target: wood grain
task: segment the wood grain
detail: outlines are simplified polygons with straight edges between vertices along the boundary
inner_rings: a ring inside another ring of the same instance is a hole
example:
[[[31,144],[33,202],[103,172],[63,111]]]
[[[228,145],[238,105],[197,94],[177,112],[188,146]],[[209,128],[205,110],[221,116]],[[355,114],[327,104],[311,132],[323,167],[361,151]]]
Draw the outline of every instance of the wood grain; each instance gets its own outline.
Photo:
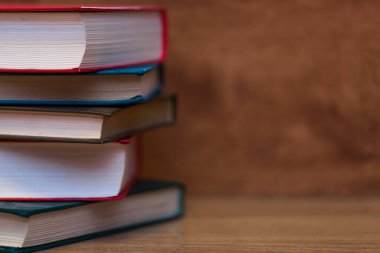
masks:
[[[159,4],[167,7],[169,11],[170,37],[169,56],[166,68],[168,90],[177,92],[179,96],[178,126],[149,132],[144,135],[144,166],[142,175],[157,178],[177,179],[185,182],[192,193],[231,193],[257,195],[380,195],[380,137],[378,112],[380,107],[380,52],[379,17],[380,2],[372,0],[357,1],[323,0],[319,1],[299,0],[278,1],[274,0],[210,0],[124,1],[120,0],[104,1],[65,0],[66,4]],[[56,1],[43,0],[34,2],[51,3]]]
[[[187,216],[181,220],[98,239],[92,240],[45,251],[46,253],[73,252],[81,253],[148,252],[162,253],[175,252],[191,253],[196,252],[249,252],[284,253],[288,252],[307,253],[316,252],[337,253],[378,253],[380,249],[380,199],[338,199],[334,198],[266,199],[257,199],[246,197],[221,197],[209,196],[192,198],[188,202]]]

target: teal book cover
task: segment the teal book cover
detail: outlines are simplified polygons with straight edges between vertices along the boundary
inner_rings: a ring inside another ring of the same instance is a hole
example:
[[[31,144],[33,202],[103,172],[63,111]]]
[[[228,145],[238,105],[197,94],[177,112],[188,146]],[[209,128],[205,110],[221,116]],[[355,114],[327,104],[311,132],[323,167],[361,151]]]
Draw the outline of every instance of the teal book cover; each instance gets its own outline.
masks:
[[[159,94],[164,83],[163,64],[151,64],[132,67],[101,70],[94,72],[72,73],[0,73],[0,105],[41,105],[64,106],[120,106],[138,103],[152,99]]]
[[[183,185],[177,182],[144,180],[139,180],[127,196],[122,200],[95,202],[0,202],[0,243],[0,253],[24,253],[47,249],[107,235],[130,230],[171,220],[182,217],[184,213],[184,203],[185,189]],[[23,233],[21,227],[25,229],[26,225],[28,233]],[[24,226],[19,226],[20,222]]]

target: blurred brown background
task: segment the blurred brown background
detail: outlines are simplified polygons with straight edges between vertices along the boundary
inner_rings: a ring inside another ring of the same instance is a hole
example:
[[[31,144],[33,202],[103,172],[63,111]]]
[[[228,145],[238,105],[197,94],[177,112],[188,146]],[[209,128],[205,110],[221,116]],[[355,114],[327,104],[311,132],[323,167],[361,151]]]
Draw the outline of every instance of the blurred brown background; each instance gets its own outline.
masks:
[[[380,135],[379,131],[380,93],[380,1],[300,0],[289,1],[251,0],[237,0],[127,1],[59,1],[68,4],[159,4],[167,7],[169,12],[170,37],[169,56],[166,67],[167,81],[167,90],[175,91],[179,96],[179,118],[176,126],[144,133],[144,163],[142,175],[157,178],[181,180],[187,184],[190,193],[213,193],[266,195],[380,195]],[[27,1],[41,3],[59,3],[51,1]]]

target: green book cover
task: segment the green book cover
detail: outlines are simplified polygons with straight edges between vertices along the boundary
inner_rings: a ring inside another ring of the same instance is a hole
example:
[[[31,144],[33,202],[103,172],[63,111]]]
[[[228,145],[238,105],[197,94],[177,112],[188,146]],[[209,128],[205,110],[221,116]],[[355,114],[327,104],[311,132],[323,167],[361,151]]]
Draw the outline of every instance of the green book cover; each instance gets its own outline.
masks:
[[[125,199],[121,200],[98,202],[0,202],[0,226],[2,220],[8,219],[6,225],[13,216],[16,221],[28,222],[36,217],[39,219],[46,219],[47,228],[52,226],[48,223],[49,217],[53,217],[55,221],[61,217],[69,215],[75,217],[74,213],[80,209],[82,213],[85,211],[92,217],[98,217],[99,219],[90,220],[90,224],[85,224],[81,225],[81,229],[87,226],[92,227],[97,224],[99,228],[95,231],[78,235],[60,240],[49,239],[43,238],[42,241],[47,242],[39,244],[36,240],[28,242],[28,238],[23,239],[25,246],[17,247],[0,247],[0,253],[19,252],[23,253],[37,251],[98,237],[129,230],[170,220],[181,217],[184,212],[184,198],[185,190],[182,184],[175,182],[162,181],[140,180],[136,184]],[[107,217],[114,215],[119,218],[115,218],[116,226],[102,230],[96,222],[101,223],[101,218],[104,212]],[[0,230],[0,241],[6,239],[9,232],[5,229]],[[57,235],[60,231],[64,231],[62,234],[66,233],[64,225],[57,227],[58,230],[49,232]],[[41,226],[39,231],[34,228],[32,229],[37,234],[47,229]],[[66,218],[62,218],[65,222],[59,224],[70,224]],[[73,224],[78,223],[78,221],[73,220]],[[120,214],[121,209],[126,212]],[[128,218],[128,214],[135,219]]]

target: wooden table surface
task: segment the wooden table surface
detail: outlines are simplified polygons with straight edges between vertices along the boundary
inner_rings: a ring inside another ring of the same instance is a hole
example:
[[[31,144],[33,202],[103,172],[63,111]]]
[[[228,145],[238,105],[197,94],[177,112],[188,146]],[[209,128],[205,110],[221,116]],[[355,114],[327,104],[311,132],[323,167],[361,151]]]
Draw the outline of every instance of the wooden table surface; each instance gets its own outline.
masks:
[[[380,252],[380,199],[369,198],[359,199],[311,198],[283,199],[261,199],[245,197],[233,197],[204,196],[188,198],[186,215],[183,219],[102,238],[95,239],[54,249],[47,250],[46,253],[59,252],[108,252],[112,253],[123,252],[161,252],[165,253],[172,252],[268,252],[293,252],[297,253],[326,252],[340,252],[344,253],[357,252]]]

